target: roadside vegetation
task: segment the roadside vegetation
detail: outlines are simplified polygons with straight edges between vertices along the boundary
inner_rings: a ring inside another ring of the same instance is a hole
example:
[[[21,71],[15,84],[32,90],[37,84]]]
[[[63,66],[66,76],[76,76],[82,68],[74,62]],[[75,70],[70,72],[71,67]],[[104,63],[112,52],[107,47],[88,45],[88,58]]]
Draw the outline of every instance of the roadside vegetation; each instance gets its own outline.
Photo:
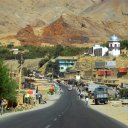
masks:
[[[128,88],[122,88],[124,89],[120,89],[120,93],[121,99],[123,97],[128,98]]]
[[[10,48],[10,45],[6,47],[0,46],[0,58],[7,60],[11,59],[20,58],[20,55],[14,55],[10,50],[13,48],[17,48],[21,51],[27,50],[30,52],[24,53],[24,58],[27,59],[43,58],[47,57],[47,58],[51,59],[49,58],[54,58],[58,56],[75,56],[85,52],[85,50],[88,48],[82,48],[67,46],[57,45],[52,47],[48,46],[43,47],[35,46],[23,46],[17,47],[11,46]]]
[[[125,47],[128,51],[128,40],[123,40],[119,43],[121,43],[121,49],[125,49]],[[108,47],[108,43],[103,43],[102,46],[107,47]]]
[[[10,77],[10,73],[8,67],[5,65],[4,64],[2,60],[0,60],[0,99],[4,98],[11,101],[16,101],[16,94],[17,96],[16,91],[18,86],[17,85],[16,81],[14,80]]]

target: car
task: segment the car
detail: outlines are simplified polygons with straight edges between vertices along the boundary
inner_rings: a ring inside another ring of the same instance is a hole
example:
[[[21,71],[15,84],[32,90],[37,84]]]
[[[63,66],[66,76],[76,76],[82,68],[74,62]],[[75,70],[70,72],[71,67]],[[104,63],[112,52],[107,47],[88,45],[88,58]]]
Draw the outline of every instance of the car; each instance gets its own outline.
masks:
[[[72,86],[69,86],[68,89],[68,91],[72,91],[73,87],[72,89]]]
[[[128,97],[124,97],[121,99],[121,103],[124,104],[128,104]]]

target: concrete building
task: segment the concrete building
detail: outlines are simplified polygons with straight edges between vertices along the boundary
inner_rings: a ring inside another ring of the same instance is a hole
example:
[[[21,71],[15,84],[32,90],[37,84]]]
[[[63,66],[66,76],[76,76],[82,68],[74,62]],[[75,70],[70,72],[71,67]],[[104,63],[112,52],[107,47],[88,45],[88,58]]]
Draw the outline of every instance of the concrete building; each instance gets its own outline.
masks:
[[[109,55],[114,56],[115,56],[115,57],[120,55],[120,40],[117,36],[113,35],[114,36],[111,36],[108,42],[109,44]]]
[[[120,40],[117,36],[113,35],[114,36],[111,36],[108,42],[108,47],[109,45],[108,49],[107,47],[100,46],[99,44],[94,45],[93,47],[88,50],[88,54],[90,54],[92,56],[110,56],[108,55],[112,56],[116,56],[115,57],[120,55],[121,54],[120,45]]]
[[[89,54],[93,56],[107,56],[108,54],[108,48],[107,47],[103,47],[99,45],[95,45],[90,49],[89,50]]]
[[[65,71],[66,72],[67,69],[73,67],[76,61],[77,61],[77,57],[75,56],[70,56],[72,57],[66,56],[68,57],[64,56],[60,56],[56,58],[56,62],[58,66],[59,71],[60,72],[58,73],[63,75]]]

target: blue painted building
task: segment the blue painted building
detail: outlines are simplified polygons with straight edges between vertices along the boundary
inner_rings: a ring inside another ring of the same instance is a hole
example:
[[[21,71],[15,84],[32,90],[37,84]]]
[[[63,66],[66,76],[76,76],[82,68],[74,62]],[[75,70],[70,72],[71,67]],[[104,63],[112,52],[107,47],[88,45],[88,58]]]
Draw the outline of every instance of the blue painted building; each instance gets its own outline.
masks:
[[[60,56],[56,58],[56,62],[58,66],[59,72],[60,74],[64,74],[64,71],[65,73],[67,69],[74,66],[74,65],[77,60],[77,56],[70,56],[72,57],[66,56]]]

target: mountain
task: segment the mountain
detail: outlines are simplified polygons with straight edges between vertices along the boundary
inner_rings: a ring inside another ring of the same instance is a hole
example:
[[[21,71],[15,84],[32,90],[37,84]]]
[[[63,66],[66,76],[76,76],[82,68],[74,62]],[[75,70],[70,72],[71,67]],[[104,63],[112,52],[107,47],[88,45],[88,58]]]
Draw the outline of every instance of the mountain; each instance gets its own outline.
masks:
[[[77,12],[79,13],[81,10],[81,8],[85,8],[90,6],[93,3],[89,0],[79,0],[81,1],[75,0],[74,1],[68,0],[0,0],[0,17],[1,15],[0,22],[0,34],[10,33],[14,33],[19,30],[19,29],[24,27],[27,25],[31,25],[36,22],[37,25],[39,21],[40,22],[42,22],[48,24],[54,21],[62,15],[62,13],[70,13],[74,14]]]
[[[12,36],[17,38],[15,39],[23,44],[29,44],[36,45],[37,42],[39,46],[42,43],[62,43],[66,44],[75,43],[86,43],[104,41],[112,34],[116,34],[122,38],[127,39],[128,31],[127,33],[128,25],[128,10],[127,8],[128,4],[128,0],[72,0],[74,1],[68,0],[13,0],[0,0],[0,16],[1,14],[0,23],[0,38],[1,36],[0,42],[7,37]],[[25,41],[22,40],[26,26],[30,28],[31,25],[31,32],[27,33],[31,39],[25,39]],[[23,34],[21,37],[21,33]]]
[[[38,45],[42,44],[40,43],[60,44],[65,45],[79,44],[98,43],[107,41],[110,36],[114,34],[118,35],[121,39],[128,39],[127,34],[128,36],[128,24],[127,22],[111,21],[106,21],[98,20],[87,17],[80,17],[80,16],[64,14],[65,15],[59,16],[61,17],[47,26],[40,30],[40,34],[39,35],[35,35],[32,27],[30,26],[28,26],[20,30],[17,34],[17,39],[20,40],[22,45],[27,44]]]
[[[99,19],[102,20],[100,19],[107,21],[121,21],[128,20],[128,10],[127,5],[128,7],[128,1],[126,0],[99,0],[99,2],[94,4],[91,6],[82,11],[81,13],[82,17],[83,15],[95,18],[95,19]]]

